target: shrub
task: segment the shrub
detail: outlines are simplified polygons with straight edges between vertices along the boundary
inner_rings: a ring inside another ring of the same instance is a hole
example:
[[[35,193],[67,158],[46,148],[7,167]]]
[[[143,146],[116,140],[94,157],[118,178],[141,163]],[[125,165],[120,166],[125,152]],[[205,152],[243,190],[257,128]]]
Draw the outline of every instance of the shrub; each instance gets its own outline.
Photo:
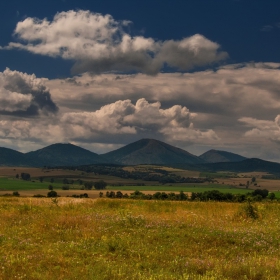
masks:
[[[58,196],[56,191],[52,191],[54,190],[51,191],[47,193],[47,197],[57,197]]]
[[[268,196],[269,192],[268,190],[264,189],[260,190],[262,189],[257,189],[252,192],[252,196],[256,196],[259,195],[263,197],[261,198],[266,198]]]
[[[13,194],[13,196],[20,196],[19,192],[18,191],[14,191]]]
[[[49,190],[53,190],[53,186],[51,185],[49,185],[48,188]]]
[[[69,186],[67,185],[63,185],[62,188],[62,190],[69,190]]]
[[[241,209],[240,210],[240,215],[245,217],[246,218],[257,219],[259,217],[257,208],[254,205],[253,206],[249,200],[248,201],[246,204],[242,205]]]
[[[276,199],[276,197],[275,193],[271,192],[270,192],[267,197],[268,199],[272,200]]]

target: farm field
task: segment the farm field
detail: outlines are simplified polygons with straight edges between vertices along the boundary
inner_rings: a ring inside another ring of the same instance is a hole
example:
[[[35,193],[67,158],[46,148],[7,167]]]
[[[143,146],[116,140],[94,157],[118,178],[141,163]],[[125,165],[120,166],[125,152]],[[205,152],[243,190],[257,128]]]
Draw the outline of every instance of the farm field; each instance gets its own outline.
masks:
[[[61,178],[59,179],[56,178],[54,183],[50,183],[50,182],[46,180],[42,182],[38,181],[26,181],[18,179],[12,178],[6,178],[2,177],[0,180],[0,195],[3,194],[15,191],[19,192],[21,196],[32,196],[38,194],[47,195],[48,191],[49,193],[48,186],[51,184],[54,190],[58,192],[58,195],[63,196],[70,196],[74,194],[80,194],[86,192],[91,198],[95,198],[99,196],[100,191],[94,190],[81,190],[82,186],[78,184],[69,184],[69,190],[62,190],[63,183]],[[131,185],[127,186],[112,186],[108,185],[106,189],[102,192],[111,191],[121,191],[124,193],[131,193],[136,190],[147,193],[153,193],[158,191],[165,192],[178,192],[183,191],[190,194],[192,192],[202,192],[215,189],[224,192],[229,192],[235,194],[241,194],[246,193],[251,190],[246,189],[236,188],[227,185],[219,184],[197,184],[196,186],[193,184],[175,184],[173,185],[155,185],[135,186]]]
[[[24,196],[32,196],[38,194],[47,195],[49,185],[52,185],[54,190],[58,192],[60,196],[66,196],[74,194],[88,193],[91,198],[96,198],[94,191],[83,190],[83,182],[88,181],[93,181],[104,180],[107,184],[107,190],[119,191],[130,193],[136,190],[144,192],[176,192],[183,191],[187,193],[196,192],[202,192],[215,189],[224,192],[229,192],[235,194],[243,194],[256,189],[267,189],[276,193],[276,197],[280,198],[280,180],[262,179],[261,176],[267,173],[256,172],[239,174],[222,172],[218,173],[201,173],[185,170],[176,169],[167,167],[149,166],[136,166],[134,167],[123,167],[127,170],[130,169],[147,171],[150,168],[161,168],[173,174],[180,173],[186,176],[197,175],[197,177],[206,176],[213,178],[214,182],[194,183],[175,183],[162,185],[158,182],[121,178],[109,175],[102,175],[91,173],[87,173],[76,170],[58,169],[28,168],[17,167],[19,168],[0,167],[0,195],[9,192],[17,191]],[[16,178],[16,174],[22,173],[29,173],[32,180],[28,181]],[[69,190],[62,190],[63,181],[66,177],[69,181]],[[256,178],[256,186],[250,182],[248,190],[245,186],[247,181],[251,181],[252,176]],[[43,178],[42,182],[38,179],[41,177]]]
[[[145,201],[134,200],[86,199],[58,198],[55,202],[49,198],[15,198],[1,197],[0,202],[0,258],[1,262],[0,279],[106,279],[138,279],[199,279],[203,280],[218,279],[279,279],[280,269],[280,249],[279,230],[280,203],[253,203],[254,209],[258,215],[256,219],[251,218],[244,203]]]

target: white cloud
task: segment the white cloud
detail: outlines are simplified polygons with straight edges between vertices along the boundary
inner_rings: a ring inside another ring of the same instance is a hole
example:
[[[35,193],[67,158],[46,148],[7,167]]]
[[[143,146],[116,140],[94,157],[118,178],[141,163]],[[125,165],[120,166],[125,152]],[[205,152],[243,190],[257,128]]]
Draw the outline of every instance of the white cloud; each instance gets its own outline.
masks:
[[[35,75],[28,75],[28,74],[16,71],[12,71],[7,68],[4,72],[0,72],[0,114],[17,115],[26,116],[30,116],[37,115],[41,113],[56,113],[58,109],[56,105],[52,102],[51,96],[42,79],[38,79]]]
[[[143,98],[137,101],[135,105],[129,100],[120,100],[102,107],[98,110],[94,112],[65,113],[61,120],[65,125],[65,129],[68,133],[68,137],[77,138],[93,139],[102,134],[104,138],[109,135],[124,134],[122,135],[133,134],[137,134],[143,132],[149,133],[150,132],[161,135],[169,137],[176,132],[181,137],[175,140],[196,141],[200,141],[203,137],[214,139],[212,138],[218,139],[217,135],[212,130],[210,134],[209,131],[202,132],[198,130],[194,130],[192,120],[195,118],[196,114],[190,113],[187,108],[177,105],[167,109],[161,109],[161,105],[160,102],[150,103]]]
[[[280,140],[280,115],[277,115],[274,121],[266,120],[261,120],[253,118],[240,118],[239,121],[245,123],[246,126],[251,127],[253,128],[245,132],[244,136],[249,138],[262,139],[266,139],[279,142]]]
[[[129,136],[133,136],[131,139],[137,140],[142,135],[152,134],[167,140],[178,142],[199,143],[205,141],[210,141],[218,139],[217,135],[211,130],[202,131],[195,129],[193,124],[196,114],[190,113],[186,107],[176,105],[166,109],[162,109],[159,102],[150,103],[143,98],[138,100],[135,105],[129,100],[120,100],[102,107],[98,110],[91,112],[74,112],[62,113],[49,119],[9,120],[4,120],[0,121],[0,139],[20,139],[23,141],[49,144],[55,142],[95,143],[100,149],[100,143],[107,143],[108,148],[118,145],[117,139],[123,139]],[[174,134],[177,135],[173,140]],[[102,151],[105,149],[103,144]]]
[[[95,73],[100,73],[108,71],[139,71],[147,74],[154,75],[158,73],[165,63],[174,68],[184,70],[188,70],[196,66],[202,66],[221,61],[227,57],[227,53],[219,50],[220,46],[199,34],[177,41],[172,40],[164,41],[157,41],[152,38],[146,38],[142,36],[132,36],[124,31],[129,21],[117,21],[110,15],[104,15],[81,10],[77,11],[72,11],[57,13],[51,22],[46,19],[41,20],[36,18],[27,18],[23,21],[18,23],[14,32],[21,41],[17,42],[11,42],[6,48],[10,49],[14,48],[26,50],[32,53],[73,60],[76,62],[73,68],[73,72],[82,73],[88,71]]]
[[[67,79],[50,80],[31,78],[27,75],[23,80],[24,84],[18,83],[23,79],[10,79],[11,73],[0,83],[1,92],[8,91],[7,95],[0,95],[3,100],[7,97],[11,98],[9,105],[10,110],[16,110],[20,105],[22,109],[28,107],[28,98],[33,98],[32,91],[23,89],[37,88],[45,84],[52,96],[52,100],[60,109],[57,114],[51,114],[47,117],[40,113],[37,118],[22,118],[16,114],[12,117],[2,114],[0,128],[0,144],[8,138],[22,148],[24,146],[18,139],[26,143],[26,147],[36,147],[56,142],[72,142],[86,147],[96,152],[106,152],[106,147],[110,149],[143,138],[156,138],[198,154],[212,148],[236,152],[248,157],[260,157],[270,159],[275,159],[280,148],[280,135],[279,131],[280,117],[280,73],[279,64],[271,63],[250,64],[230,65],[214,71],[206,71],[191,73],[161,73],[154,77],[142,74],[128,75],[104,74],[96,76],[85,74]],[[13,92],[21,97],[27,97],[26,102],[17,97],[15,105],[11,101]],[[14,87],[8,90],[4,81]],[[15,77],[20,75],[15,71]]]

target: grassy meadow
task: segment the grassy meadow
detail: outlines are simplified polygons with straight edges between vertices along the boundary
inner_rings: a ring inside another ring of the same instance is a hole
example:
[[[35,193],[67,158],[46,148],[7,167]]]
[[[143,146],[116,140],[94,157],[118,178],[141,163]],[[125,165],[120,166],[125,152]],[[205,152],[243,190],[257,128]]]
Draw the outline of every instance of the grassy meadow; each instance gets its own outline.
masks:
[[[256,203],[252,204],[255,218],[251,217],[247,204],[208,202],[182,202],[127,200],[58,198],[54,199],[42,198],[0,197],[0,279],[109,279],[167,279],[199,279],[203,280],[218,279],[279,279],[280,269],[280,204],[274,202]]]

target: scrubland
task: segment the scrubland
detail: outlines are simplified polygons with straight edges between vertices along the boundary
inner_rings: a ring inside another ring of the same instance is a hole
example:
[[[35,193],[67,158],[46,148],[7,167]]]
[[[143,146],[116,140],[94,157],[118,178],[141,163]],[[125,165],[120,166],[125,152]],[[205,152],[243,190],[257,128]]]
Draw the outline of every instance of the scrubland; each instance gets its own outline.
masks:
[[[0,279],[151,279],[279,279],[280,272],[280,203],[274,202],[254,203],[250,205],[246,203],[190,202],[129,200],[53,198],[0,197]]]

